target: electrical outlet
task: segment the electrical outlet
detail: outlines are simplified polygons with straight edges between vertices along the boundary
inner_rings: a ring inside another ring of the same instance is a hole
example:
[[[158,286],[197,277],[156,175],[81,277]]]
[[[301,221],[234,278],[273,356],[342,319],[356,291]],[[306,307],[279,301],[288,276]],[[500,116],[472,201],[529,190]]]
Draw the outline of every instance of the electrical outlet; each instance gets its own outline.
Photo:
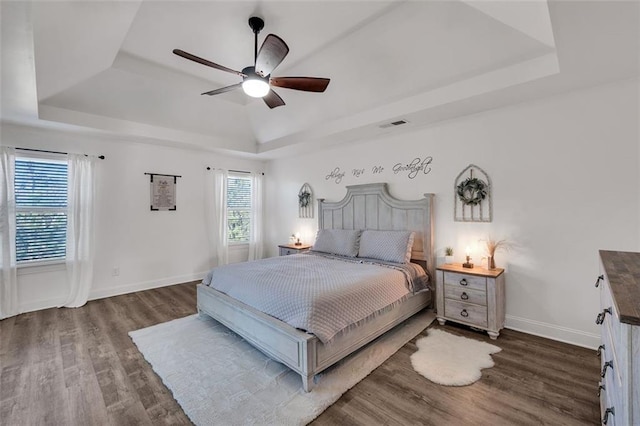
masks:
[[[112,276],[116,277],[120,275],[120,271],[119,267],[114,267],[112,270]]]

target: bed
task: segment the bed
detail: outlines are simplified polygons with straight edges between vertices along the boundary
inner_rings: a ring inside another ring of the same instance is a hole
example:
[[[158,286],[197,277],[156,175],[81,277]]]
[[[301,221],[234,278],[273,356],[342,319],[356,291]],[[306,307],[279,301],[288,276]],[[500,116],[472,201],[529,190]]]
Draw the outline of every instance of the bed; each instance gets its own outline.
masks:
[[[359,321],[339,332],[319,332],[315,335],[293,326],[270,315],[204,283],[197,286],[197,296],[198,312],[210,316],[238,334],[264,353],[300,374],[304,391],[312,391],[314,376],[433,303],[433,280],[428,291],[411,291],[398,302],[390,305],[363,321]],[[385,183],[347,186],[347,193],[342,201],[328,202],[323,199],[318,200],[318,225],[321,233],[338,232],[346,230],[391,231],[411,231],[413,240],[408,256],[434,278],[432,201],[434,195],[426,193],[423,199],[410,201],[398,200],[390,195]],[[316,262],[313,255],[293,255],[289,261],[305,265]],[[263,263],[272,264],[278,260],[267,260]],[[301,275],[300,284],[306,280]],[[245,281],[244,276],[237,281]]]

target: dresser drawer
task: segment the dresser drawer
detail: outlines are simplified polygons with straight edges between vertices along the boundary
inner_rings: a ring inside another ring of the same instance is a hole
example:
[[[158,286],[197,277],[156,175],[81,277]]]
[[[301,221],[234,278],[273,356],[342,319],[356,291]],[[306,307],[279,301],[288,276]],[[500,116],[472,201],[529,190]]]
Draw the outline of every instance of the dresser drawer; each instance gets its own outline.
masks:
[[[487,318],[487,310],[486,306],[481,306],[450,299],[445,299],[444,306],[445,304],[445,317],[453,319],[451,320],[462,322],[480,327],[486,328],[488,323]]]
[[[615,413],[621,414],[620,400],[621,400],[620,388],[615,383],[614,375],[609,371],[605,377],[606,378],[601,379],[601,383],[604,387],[600,394],[601,420],[603,420],[606,415],[607,421],[607,426],[616,425]],[[612,409],[613,413],[607,414],[606,409]]]
[[[290,255],[299,253],[299,251],[294,249],[284,248],[283,249],[281,246],[279,255],[282,256]]]
[[[622,372],[618,353],[621,349],[619,343],[615,341],[614,335],[611,332],[611,323],[605,320],[602,330],[602,342],[605,347],[605,349],[602,355],[602,362],[611,361],[613,362],[613,371],[609,371],[607,374],[616,378],[615,383],[618,387],[622,387],[622,378],[621,374]]]
[[[462,286],[457,286],[445,285],[445,298],[455,300],[461,301],[474,304],[486,306],[487,304],[487,296],[485,291],[477,290],[466,288]]]
[[[606,426],[615,426],[616,422],[615,419],[615,415],[616,407],[609,398],[609,394],[606,388],[607,385],[605,383],[605,389],[601,390],[600,397],[600,415],[601,423],[604,424],[605,417],[607,421]],[[607,409],[612,409],[614,413],[607,413]]]
[[[602,313],[606,308],[612,313],[606,313],[604,316],[604,320],[602,326],[602,335],[606,333],[610,335],[614,347],[619,350],[621,343],[621,338],[620,334],[621,330],[620,324],[615,306],[611,297],[611,290],[608,281],[605,279],[602,284],[601,295],[601,303],[600,312]]]
[[[486,278],[481,276],[477,276],[447,271],[444,271],[444,284],[464,288],[486,291]]]

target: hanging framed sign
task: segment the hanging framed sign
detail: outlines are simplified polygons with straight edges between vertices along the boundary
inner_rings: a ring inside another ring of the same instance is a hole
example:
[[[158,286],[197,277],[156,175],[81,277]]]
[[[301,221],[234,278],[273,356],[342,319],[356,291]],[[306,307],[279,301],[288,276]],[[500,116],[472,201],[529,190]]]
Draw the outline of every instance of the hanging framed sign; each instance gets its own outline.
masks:
[[[176,195],[176,190],[177,178],[182,177],[177,175],[171,175],[152,173],[144,173],[150,176],[150,211],[173,211],[177,210]]]

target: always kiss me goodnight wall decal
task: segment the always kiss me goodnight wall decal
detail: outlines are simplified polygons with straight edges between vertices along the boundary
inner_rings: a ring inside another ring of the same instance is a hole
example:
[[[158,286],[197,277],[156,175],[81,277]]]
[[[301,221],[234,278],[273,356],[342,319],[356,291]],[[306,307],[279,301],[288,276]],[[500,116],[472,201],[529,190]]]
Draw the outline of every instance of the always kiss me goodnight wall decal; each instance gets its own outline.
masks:
[[[417,157],[408,162],[402,162],[396,163],[391,167],[386,167],[382,165],[375,165],[369,168],[363,167],[358,167],[348,168],[344,170],[339,167],[335,167],[325,176],[325,180],[332,181],[337,184],[340,184],[345,176],[349,176],[357,179],[370,175],[383,175],[389,173],[395,175],[400,175],[405,176],[409,179],[414,179],[419,176],[429,174],[432,170],[431,165],[433,161],[433,157],[429,156]]]

